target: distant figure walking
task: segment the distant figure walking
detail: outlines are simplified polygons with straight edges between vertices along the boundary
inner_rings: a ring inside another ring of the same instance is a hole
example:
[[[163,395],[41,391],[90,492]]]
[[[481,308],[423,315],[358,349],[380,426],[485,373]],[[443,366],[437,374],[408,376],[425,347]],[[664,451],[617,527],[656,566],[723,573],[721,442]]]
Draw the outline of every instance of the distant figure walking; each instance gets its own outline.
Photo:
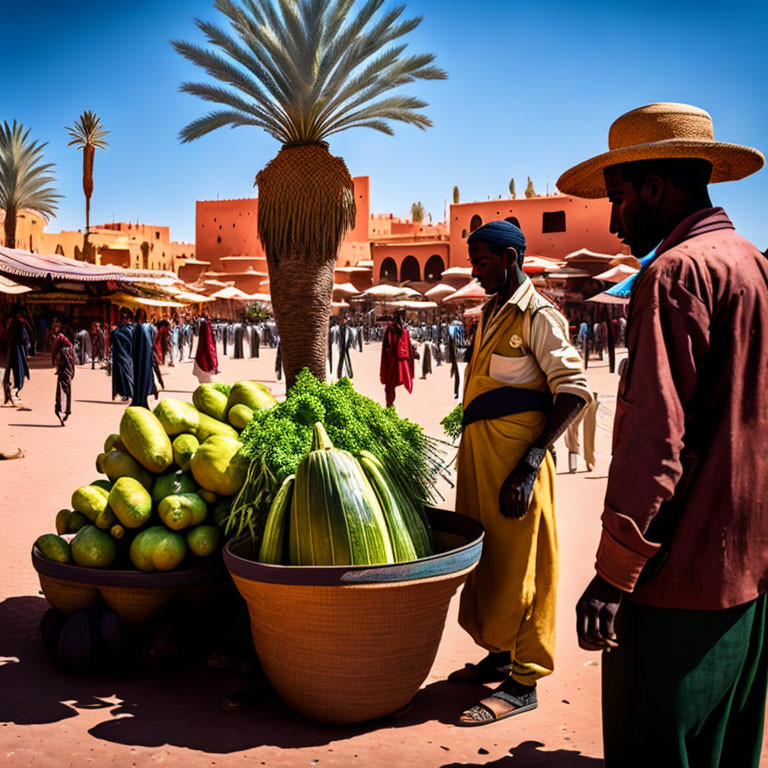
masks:
[[[131,405],[148,408],[148,396],[154,393],[157,400],[157,390],[153,375],[153,353],[152,330],[151,324],[146,322],[146,313],[140,308],[136,314],[136,322],[133,337],[132,351],[133,365],[133,392]]]
[[[123,307],[120,311],[120,326],[112,331],[110,335],[110,347],[112,358],[112,400],[119,395],[124,402],[133,398],[134,378],[132,348],[135,328],[132,323],[133,316],[130,310]]]
[[[398,310],[395,314],[393,320],[386,329],[383,340],[380,370],[380,381],[385,387],[386,407],[394,405],[396,387],[403,385],[410,394],[413,388],[414,364],[413,352],[409,333],[404,323],[404,310]]]
[[[63,427],[71,414],[71,401],[72,397],[71,384],[75,375],[77,360],[75,349],[73,344],[64,331],[60,330],[52,340],[52,362],[56,370],[57,382],[55,401],[55,413]],[[64,397],[66,397],[66,406],[63,411],[62,407]]]
[[[199,329],[198,346],[193,371],[199,382],[203,383],[212,381],[213,377],[219,373],[218,366],[218,359],[209,316],[206,314],[202,317]]]
[[[25,381],[30,377],[27,355],[32,346],[33,335],[31,326],[25,318],[19,305],[15,305],[12,309],[5,330],[5,337],[7,345],[7,367],[3,378],[4,402],[13,404],[12,388],[16,390],[17,399]],[[10,382],[13,376],[13,387]]]

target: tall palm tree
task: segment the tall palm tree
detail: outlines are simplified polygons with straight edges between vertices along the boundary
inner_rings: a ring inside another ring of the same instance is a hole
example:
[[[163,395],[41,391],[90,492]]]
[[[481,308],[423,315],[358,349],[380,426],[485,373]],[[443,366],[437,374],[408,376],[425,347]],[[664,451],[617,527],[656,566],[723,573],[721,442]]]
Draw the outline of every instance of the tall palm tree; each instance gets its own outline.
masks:
[[[92,261],[88,240],[89,236],[90,216],[90,202],[94,187],[93,174],[95,152],[97,148],[105,149],[108,144],[105,138],[110,132],[104,129],[100,118],[93,112],[86,110],[72,126],[66,128],[72,140],[67,144],[83,150],[83,189],[86,201],[86,215],[83,252],[86,260]]]
[[[27,210],[47,218],[53,215],[56,209],[56,201],[62,196],[56,193],[52,183],[56,179],[50,172],[54,167],[53,163],[43,163],[43,149],[47,144],[29,139],[30,129],[24,130],[23,125],[14,120],[11,126],[6,120],[0,126],[0,208],[5,214],[4,227],[5,247],[16,248],[16,223],[18,211]]]
[[[355,221],[355,207],[352,178],[342,159],[329,154],[327,137],[352,127],[367,127],[392,135],[393,120],[427,128],[432,122],[420,112],[427,103],[410,96],[385,94],[417,79],[445,79],[444,71],[432,65],[433,54],[403,55],[407,45],[400,40],[419,25],[421,18],[400,20],[404,6],[380,12],[385,0],[216,0],[213,6],[229,20],[229,31],[199,19],[196,24],[217,51],[180,41],[172,42],[177,51],[220,83],[183,83],[180,90],[224,107],[188,124],[180,133],[182,142],[190,142],[222,126],[260,126],[283,144],[279,153],[258,175],[258,234],[267,255],[273,306],[281,340],[284,366],[289,385],[304,365],[320,378],[324,378],[329,314],[335,261],[343,237]]]

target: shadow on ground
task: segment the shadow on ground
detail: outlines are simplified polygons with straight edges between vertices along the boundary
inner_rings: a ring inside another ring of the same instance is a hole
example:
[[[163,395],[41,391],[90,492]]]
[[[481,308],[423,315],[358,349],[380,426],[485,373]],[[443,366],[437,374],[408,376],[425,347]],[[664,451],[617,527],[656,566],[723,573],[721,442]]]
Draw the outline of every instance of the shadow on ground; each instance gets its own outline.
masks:
[[[454,763],[446,764],[441,768],[536,768],[540,766],[548,768],[602,768],[604,764],[602,759],[588,757],[583,755],[578,751],[561,750],[549,751],[543,751],[539,748],[544,746],[541,742],[531,741],[525,741],[510,750],[510,754],[492,762],[486,763]]]
[[[49,605],[43,598],[29,596],[8,598],[0,604],[0,721],[24,725],[53,723],[77,717],[80,711],[104,709],[104,720],[88,730],[93,737],[122,745],[156,747],[167,744],[212,753],[231,753],[262,746],[273,746],[288,749],[326,745],[375,730],[406,727],[432,720],[452,725],[459,713],[488,693],[482,686],[455,686],[442,681],[427,685],[415,698],[413,709],[400,719],[388,718],[355,726],[325,726],[302,718],[292,712],[266,684],[261,686],[254,707],[238,712],[222,712],[220,701],[245,685],[245,676],[212,670],[202,665],[163,675],[114,675],[72,676],[59,669],[43,647],[38,621]]]

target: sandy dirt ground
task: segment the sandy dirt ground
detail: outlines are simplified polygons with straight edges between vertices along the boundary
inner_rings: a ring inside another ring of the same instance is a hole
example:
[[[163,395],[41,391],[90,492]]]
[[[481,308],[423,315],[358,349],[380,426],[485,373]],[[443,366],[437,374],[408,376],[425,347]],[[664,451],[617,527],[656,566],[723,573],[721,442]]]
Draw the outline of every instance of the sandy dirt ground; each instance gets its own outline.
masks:
[[[560,442],[557,509],[561,555],[559,591],[558,645],[555,674],[539,683],[539,709],[480,729],[456,727],[457,714],[487,693],[482,686],[451,686],[444,681],[449,672],[484,655],[456,624],[458,600],[454,598],[437,658],[411,712],[404,717],[351,727],[320,726],[295,715],[268,689],[253,708],[233,714],[220,711],[220,700],[242,686],[242,676],[198,667],[163,676],[70,676],[58,670],[43,649],[37,622],[47,606],[30,562],[30,545],[39,534],[52,531],[56,510],[68,505],[72,490],[95,479],[94,462],[107,434],[116,431],[125,404],[110,401],[110,381],[103,371],[79,367],[74,382],[73,414],[65,428],[60,426],[53,412],[55,381],[52,371],[33,358],[32,378],[23,389],[23,408],[0,408],[0,451],[24,448],[25,459],[0,463],[0,766],[186,766],[318,766],[322,768],[417,766],[424,768],[516,767],[591,768],[602,766],[600,715],[600,655],[582,651],[576,646],[574,604],[592,575],[609,455],[617,378],[600,360],[590,363],[589,384],[599,395],[596,470],[588,474],[581,460],[577,474],[567,473],[567,453]],[[399,388],[396,405],[401,414],[422,424],[431,435],[443,436],[438,422],[455,406],[448,366],[441,366],[425,380],[417,379],[411,396]],[[220,381],[259,378],[283,392],[285,387],[274,380],[274,352],[266,349],[259,360],[222,360]],[[352,355],[356,388],[383,403],[383,389],[378,381],[379,344]],[[164,369],[167,396],[190,399],[196,383],[190,362]],[[452,507],[452,492],[446,485],[444,506]]]

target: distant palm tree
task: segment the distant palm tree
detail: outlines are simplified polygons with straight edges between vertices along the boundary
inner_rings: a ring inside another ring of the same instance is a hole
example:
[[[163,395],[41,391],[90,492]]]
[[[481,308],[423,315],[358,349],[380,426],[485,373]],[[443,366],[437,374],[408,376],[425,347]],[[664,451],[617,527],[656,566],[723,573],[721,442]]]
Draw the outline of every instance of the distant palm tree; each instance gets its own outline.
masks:
[[[460,193],[459,188],[458,186],[454,186],[453,191],[453,203],[458,205],[460,202]]]
[[[509,183],[509,190],[510,196],[512,199],[516,199],[516,196],[515,181],[512,177]]]
[[[66,129],[72,138],[67,146],[74,146],[83,150],[83,177],[82,181],[86,202],[86,215],[83,252],[85,260],[94,261],[88,240],[89,236],[90,216],[90,201],[94,187],[93,178],[93,172],[95,151],[98,147],[104,149],[109,143],[104,139],[109,132],[104,129],[100,117],[87,109],[74,124]]]
[[[258,126],[283,143],[278,155],[258,174],[258,234],[267,256],[272,297],[288,385],[305,365],[319,378],[325,378],[328,323],[335,262],[341,241],[356,219],[353,182],[343,160],[330,154],[325,138],[352,127],[367,127],[392,135],[392,120],[427,128],[432,122],[419,111],[428,105],[415,97],[384,94],[418,79],[445,79],[444,71],[432,65],[433,54],[404,56],[406,45],[398,40],[418,26],[422,18],[400,21],[404,6],[378,14],[385,0],[241,0],[216,0],[214,6],[230,21],[230,32],[203,21],[195,22],[218,52],[180,41],[172,42],[177,51],[221,83],[217,84],[183,83],[180,90],[224,106],[189,124],[179,134],[186,143],[224,126]]]
[[[425,216],[425,210],[423,204],[420,202],[414,202],[411,207],[412,222],[417,223],[423,223]]]
[[[16,248],[16,220],[19,211],[26,210],[39,215],[47,219],[55,213],[57,200],[61,197],[52,185],[56,178],[50,173],[54,166],[50,163],[43,163],[43,150],[47,143],[40,143],[29,139],[29,128],[25,132],[23,125],[14,121],[11,126],[6,120],[0,126],[0,208],[5,214],[4,227],[5,247]]]

